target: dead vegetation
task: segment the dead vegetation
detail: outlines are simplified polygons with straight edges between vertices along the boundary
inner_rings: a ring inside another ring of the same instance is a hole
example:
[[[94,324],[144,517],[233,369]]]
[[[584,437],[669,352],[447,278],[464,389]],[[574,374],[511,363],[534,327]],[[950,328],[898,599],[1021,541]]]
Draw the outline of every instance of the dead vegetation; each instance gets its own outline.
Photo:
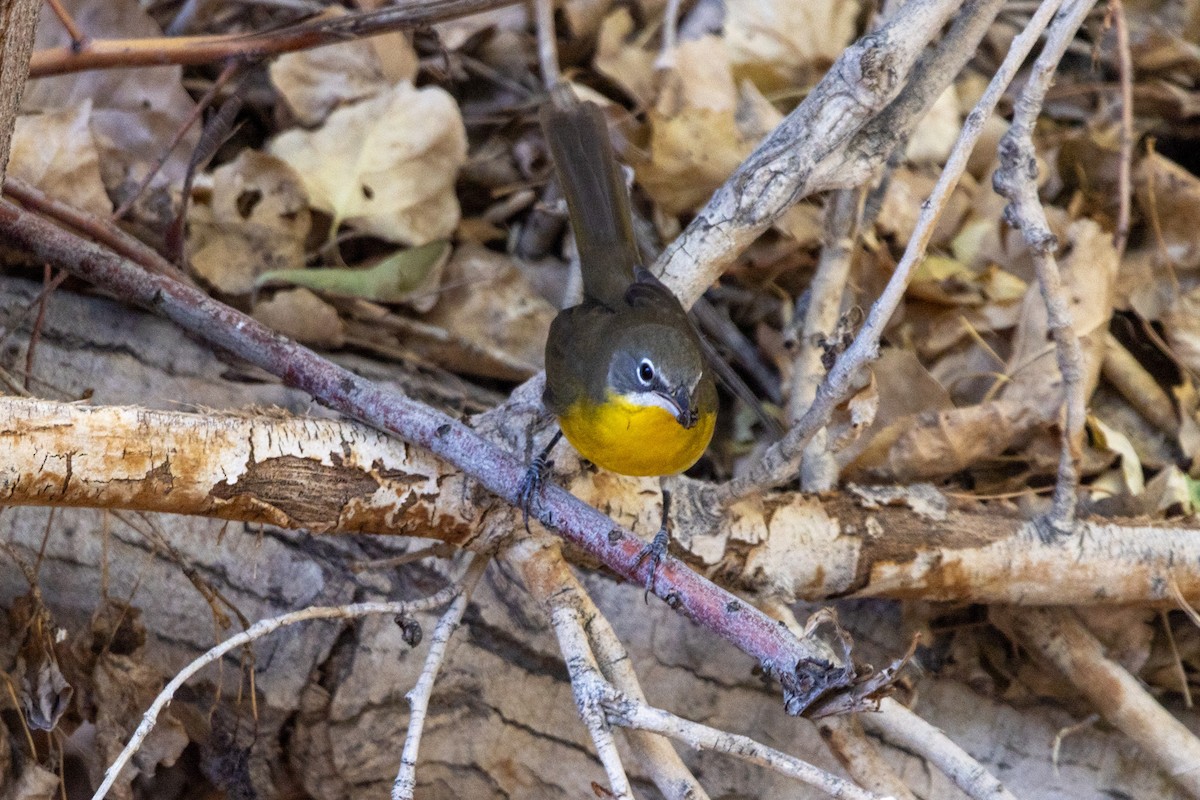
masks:
[[[58,797],[581,797],[1200,797],[1200,747],[1190,685],[1200,669],[1200,489],[1200,176],[1194,153],[1197,22],[1188,4],[910,0],[907,4],[765,0],[360,3],[47,1],[33,43],[22,23],[36,3],[9,1],[0,95],[22,99],[1,121],[12,136],[0,215],[0,522],[6,619],[0,728],[0,796],[17,800]],[[551,318],[579,292],[562,205],[536,121],[547,87],[562,80],[602,107],[631,180],[642,249],[756,397],[723,396],[717,439],[688,476],[670,479],[675,546],[643,604],[642,539],[658,527],[660,483],[602,473],[561,447],[530,536],[512,506],[525,465],[552,431],[540,407],[542,345]]]

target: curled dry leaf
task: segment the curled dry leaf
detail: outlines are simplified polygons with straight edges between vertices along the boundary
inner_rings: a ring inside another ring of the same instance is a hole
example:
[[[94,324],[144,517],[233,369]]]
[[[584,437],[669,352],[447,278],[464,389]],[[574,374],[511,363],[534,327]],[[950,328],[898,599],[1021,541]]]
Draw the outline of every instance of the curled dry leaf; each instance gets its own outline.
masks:
[[[257,275],[272,270],[299,268],[305,263],[304,243],[311,226],[308,198],[299,175],[283,161],[266,154],[247,149],[234,161],[214,171],[211,205],[194,203],[190,206],[189,245],[191,266],[198,275],[221,292],[234,295],[247,294],[253,289]]]
[[[1161,317],[1164,333],[1172,353],[1184,366],[1195,372],[1200,372],[1200,287],[1182,296],[1176,296]]]
[[[861,5],[857,0],[807,0],[801,3],[790,0],[740,0],[726,5],[724,36],[736,74],[750,78],[764,91],[810,85],[841,53],[855,36]]]
[[[668,74],[656,105],[649,113],[649,156],[635,167],[639,181],[649,194],[670,214],[683,213],[697,209],[750,153],[759,140],[777,124],[783,116],[748,82],[735,84],[723,40],[708,36],[681,44],[676,50],[676,69]]]
[[[314,131],[294,130],[282,134],[269,145],[270,152],[290,164],[301,176],[313,207],[331,214],[335,227],[342,221],[362,231],[396,243],[423,244],[450,236],[458,223],[460,211],[454,190],[458,169],[466,162],[466,135],[457,105],[448,93],[437,87],[418,89],[406,81],[372,98],[333,111],[322,126]]]
[[[416,76],[419,59],[405,33],[394,32],[369,39],[355,39],[335,45],[285,54],[272,61],[269,70],[270,79],[300,123],[305,126],[314,126],[321,122],[336,108],[369,98],[387,90],[400,81],[412,81]],[[327,14],[338,17],[345,14],[345,10],[336,7]]]
[[[628,8],[621,6],[605,17],[600,27],[593,64],[596,70],[618,84],[635,102],[638,107],[646,108],[652,105],[657,94],[654,64],[657,54],[641,36],[633,41],[628,40],[634,29],[634,21]]]
[[[310,346],[332,348],[341,347],[345,341],[345,326],[336,309],[307,289],[298,288],[279,292],[269,299],[255,306],[253,313],[254,318],[282,334]]]
[[[182,68],[168,66],[149,68],[86,71],[29,81],[22,97],[22,107],[32,110],[76,109],[89,99],[95,104],[89,121],[99,149],[103,180],[111,195],[120,201],[142,180],[151,163],[162,155],[193,112],[195,104],[181,84]],[[95,38],[162,37],[162,31],[135,0],[64,0],[64,5],[84,32]],[[172,152],[153,183],[151,195],[141,206],[166,220],[170,216],[170,204],[164,194],[152,191],[180,185],[199,135],[194,126]],[[48,4],[43,6],[34,47],[43,48],[70,45],[69,37]]]
[[[538,295],[510,259],[480,247],[467,245],[457,249],[446,268],[444,276],[445,291],[433,312],[424,320],[449,334],[446,340],[406,341],[409,346],[448,369],[510,380],[524,380],[542,367],[543,346],[555,309]]]
[[[1165,157],[1152,152],[1140,161],[1135,176],[1136,197],[1141,211],[1161,234],[1159,240],[1160,256],[1166,257],[1176,269],[1194,269],[1200,266],[1200,241],[1195,234],[1200,228],[1200,179]]]
[[[76,108],[37,114],[23,115],[17,118],[13,134],[8,173],[37,187],[52,197],[101,217],[111,215],[113,207],[102,182],[98,152],[89,124],[93,104],[88,98]]]

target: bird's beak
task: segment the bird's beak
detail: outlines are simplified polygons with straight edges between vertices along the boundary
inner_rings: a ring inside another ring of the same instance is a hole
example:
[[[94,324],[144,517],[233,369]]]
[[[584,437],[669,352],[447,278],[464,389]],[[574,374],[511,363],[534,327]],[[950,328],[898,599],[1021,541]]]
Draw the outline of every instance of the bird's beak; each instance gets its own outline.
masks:
[[[691,394],[686,386],[677,387],[672,394],[663,393],[663,396],[676,408],[676,418],[680,425],[689,430],[698,423],[698,413],[693,404]]]

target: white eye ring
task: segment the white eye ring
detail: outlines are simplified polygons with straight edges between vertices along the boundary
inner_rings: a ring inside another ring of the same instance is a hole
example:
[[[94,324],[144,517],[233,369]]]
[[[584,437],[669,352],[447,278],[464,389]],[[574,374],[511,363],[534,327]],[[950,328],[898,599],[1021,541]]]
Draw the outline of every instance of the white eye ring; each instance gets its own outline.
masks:
[[[653,382],[655,375],[655,369],[653,363],[648,359],[643,359],[638,366],[638,380],[645,386],[650,386]]]

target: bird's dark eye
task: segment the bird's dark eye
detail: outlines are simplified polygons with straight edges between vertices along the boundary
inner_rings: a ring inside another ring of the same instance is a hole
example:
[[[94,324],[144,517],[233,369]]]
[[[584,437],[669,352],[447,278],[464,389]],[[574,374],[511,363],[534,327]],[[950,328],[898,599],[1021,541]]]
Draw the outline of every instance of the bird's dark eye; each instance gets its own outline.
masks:
[[[642,384],[649,386],[653,382],[655,374],[655,370],[652,362],[648,359],[643,359],[640,363],[638,369],[638,377]]]

